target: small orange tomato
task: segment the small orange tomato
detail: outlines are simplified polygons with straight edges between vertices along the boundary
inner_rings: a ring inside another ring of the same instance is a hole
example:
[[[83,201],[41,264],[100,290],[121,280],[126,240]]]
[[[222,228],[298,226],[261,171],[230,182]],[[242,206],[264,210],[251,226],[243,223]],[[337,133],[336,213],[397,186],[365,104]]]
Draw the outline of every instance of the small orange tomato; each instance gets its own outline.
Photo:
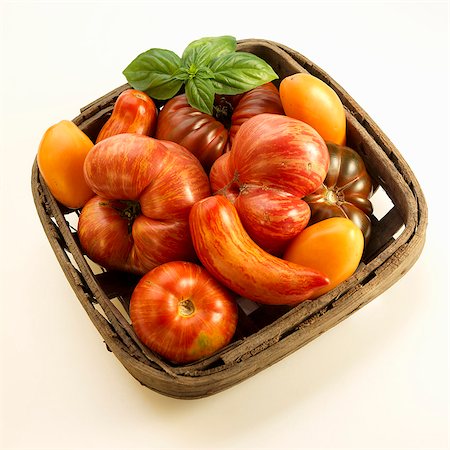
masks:
[[[297,73],[283,79],[280,84],[279,88],[281,101],[286,115],[295,118],[304,122],[315,128],[325,141],[329,141],[339,145],[344,145],[346,141],[346,118],[344,108],[341,101],[335,91],[323,81],[312,75],[305,73]]]
[[[90,138],[72,122],[68,120],[63,120],[48,129],[44,134],[39,146],[37,157],[38,167],[51,193],[60,203],[69,208],[74,209],[81,208],[94,194],[85,181],[83,169],[85,157],[94,145]]]
[[[133,89],[127,89],[120,94],[116,101],[111,115],[100,131],[96,140],[96,143],[111,136],[123,133],[134,133],[152,136],[156,128],[158,110],[152,99],[144,92]]]
[[[364,248],[364,238],[361,230],[350,219],[342,217],[333,217],[311,225],[306,228],[294,238],[285,252],[283,258],[289,261],[315,269],[325,274],[330,280],[330,284],[318,290],[314,297],[315,298],[329,291],[348,278],[355,272],[360,262]]]

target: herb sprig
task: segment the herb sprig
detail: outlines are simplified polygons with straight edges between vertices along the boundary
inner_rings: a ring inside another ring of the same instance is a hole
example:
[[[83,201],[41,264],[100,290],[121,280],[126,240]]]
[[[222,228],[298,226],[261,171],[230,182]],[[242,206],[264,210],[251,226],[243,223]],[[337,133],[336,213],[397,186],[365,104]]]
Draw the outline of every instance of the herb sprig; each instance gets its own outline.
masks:
[[[235,38],[231,36],[221,36],[219,37],[207,37],[196,40],[190,43],[183,52],[181,58],[172,51],[165,49],[153,48],[139,55],[124,69],[123,73],[129,83],[133,88],[144,91],[150,96],[159,100],[167,100],[176,95],[184,85],[185,94],[190,105],[195,108],[212,115],[215,95],[232,95],[242,93],[278,78],[272,67],[263,60],[255,55],[247,52],[236,51],[237,43]]]

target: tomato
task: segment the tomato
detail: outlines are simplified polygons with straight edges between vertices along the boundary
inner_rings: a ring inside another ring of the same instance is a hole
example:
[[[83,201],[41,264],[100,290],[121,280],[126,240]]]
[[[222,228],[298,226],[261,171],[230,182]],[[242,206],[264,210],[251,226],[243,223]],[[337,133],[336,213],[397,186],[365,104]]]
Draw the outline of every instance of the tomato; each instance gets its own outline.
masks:
[[[242,124],[235,138],[231,151],[221,156],[211,168],[210,179],[212,190],[223,194],[235,205],[245,229],[256,243],[269,253],[280,255],[288,242],[306,226],[310,218],[310,210],[303,197],[315,191],[322,183],[328,170],[329,156],[325,142],[313,128],[299,120],[281,115],[264,113],[254,116]]]
[[[345,144],[346,140],[346,120],[345,111],[341,101],[335,91],[320,79],[312,75],[305,73],[297,73],[283,79],[280,84],[280,95],[282,104],[286,115],[303,121],[316,129],[325,141],[329,141],[341,145]]]
[[[202,112],[190,106],[184,94],[179,95],[168,101],[162,109],[158,119],[157,128],[155,136],[159,139],[173,141],[183,146],[193,153],[200,161],[204,167],[208,171],[217,158],[229,150],[239,127],[249,118],[261,113],[284,114],[277,88],[271,82],[258,87],[242,95],[232,96],[216,96],[213,116]]]
[[[145,93],[141,91],[133,89],[127,89],[120,94],[116,101],[111,115],[98,134],[96,143],[108,137],[122,133],[137,133],[151,136],[155,132],[158,110],[152,99]]]
[[[349,219],[341,217],[333,217],[309,226],[302,231],[290,244],[284,254],[283,258],[292,262],[308,266],[324,273],[329,278],[330,282],[327,286],[321,288],[315,293],[314,298],[326,293],[351,276],[356,270],[360,262],[364,248],[364,238],[360,229]]]
[[[150,137],[133,133],[126,133],[113,136],[101,141],[94,146],[84,162],[85,178],[91,188],[97,195],[86,204],[80,214],[78,225],[78,234],[81,246],[87,255],[95,262],[108,269],[122,270],[139,274],[143,274],[160,264],[173,260],[187,259],[192,260],[196,258],[189,231],[188,218],[191,207],[197,201],[210,195],[210,188],[208,178],[199,161],[188,151],[175,143],[159,141]]]
[[[83,206],[94,194],[85,181],[83,171],[83,167],[86,156],[94,144],[72,121],[63,120],[46,130],[41,140],[37,155],[37,161],[39,169],[52,195],[63,205],[72,209],[77,209]]]
[[[189,220],[193,245],[200,260],[207,270],[218,280],[230,289],[242,296],[259,303],[277,305],[295,304],[307,299],[319,288],[327,284],[328,280],[322,273],[311,268],[291,263],[266,252],[253,241],[245,230],[235,207],[225,196],[216,195],[199,201],[191,209]]]
[[[345,146],[341,146],[331,143],[327,143],[330,156],[330,166],[326,177],[322,185],[313,193],[304,198],[311,208],[311,218],[309,224],[315,223],[321,220],[332,217],[346,217],[353,221],[362,231],[367,244],[370,237],[371,227],[371,216],[373,209],[370,199],[373,192],[373,184],[370,176],[360,155],[354,150]]]
[[[214,279],[205,269],[193,263],[178,261],[174,261],[159,266],[143,276],[133,291],[130,303],[130,318],[137,335],[146,346],[163,357],[177,364],[188,363],[209,356],[229,343],[233,337],[237,326],[238,312],[234,296]]]

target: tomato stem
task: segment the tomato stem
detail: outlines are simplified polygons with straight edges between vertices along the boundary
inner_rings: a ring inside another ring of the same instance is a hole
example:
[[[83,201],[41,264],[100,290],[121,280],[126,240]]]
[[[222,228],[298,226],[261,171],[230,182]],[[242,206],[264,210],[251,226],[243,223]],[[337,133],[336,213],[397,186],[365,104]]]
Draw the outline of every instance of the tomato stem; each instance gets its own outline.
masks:
[[[188,317],[195,313],[195,307],[193,303],[190,299],[183,299],[179,301],[178,306],[178,312],[180,316],[184,317]]]
[[[114,202],[102,202],[101,205],[110,207],[119,213],[120,217],[127,220],[128,233],[131,234],[132,230],[132,226],[136,218],[140,215],[141,211],[140,205],[138,201],[128,200],[118,200]],[[115,205],[118,203],[125,206],[123,207],[119,207]]]
[[[220,98],[213,107],[213,117],[215,118],[224,125],[226,129],[230,129],[231,125],[231,119],[233,111],[233,107],[231,103],[224,97],[220,97]]]

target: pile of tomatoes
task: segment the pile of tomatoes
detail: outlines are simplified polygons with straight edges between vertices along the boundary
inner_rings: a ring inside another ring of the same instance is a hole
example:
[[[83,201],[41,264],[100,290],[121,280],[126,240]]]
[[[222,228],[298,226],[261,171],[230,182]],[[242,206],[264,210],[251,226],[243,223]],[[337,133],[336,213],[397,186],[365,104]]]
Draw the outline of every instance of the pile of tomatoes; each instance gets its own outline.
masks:
[[[130,318],[136,333],[144,344],[168,360],[178,364],[188,363],[212,354],[232,341],[238,321],[236,299],[241,296],[259,303],[292,305],[324,294],[352,275],[358,266],[370,234],[372,182],[360,155],[346,145],[346,121],[344,108],[337,94],[327,85],[313,75],[298,73],[282,79],[278,88],[270,82],[242,94],[216,97],[213,116],[191,107],[183,93],[172,98],[159,110],[147,93],[129,88],[118,97],[111,115],[93,143],[72,121],[62,121],[47,130],[41,142],[37,158],[40,171],[54,197],[66,207],[80,210],[77,232],[82,249],[90,259],[109,270],[127,271],[141,276],[130,300]]]

